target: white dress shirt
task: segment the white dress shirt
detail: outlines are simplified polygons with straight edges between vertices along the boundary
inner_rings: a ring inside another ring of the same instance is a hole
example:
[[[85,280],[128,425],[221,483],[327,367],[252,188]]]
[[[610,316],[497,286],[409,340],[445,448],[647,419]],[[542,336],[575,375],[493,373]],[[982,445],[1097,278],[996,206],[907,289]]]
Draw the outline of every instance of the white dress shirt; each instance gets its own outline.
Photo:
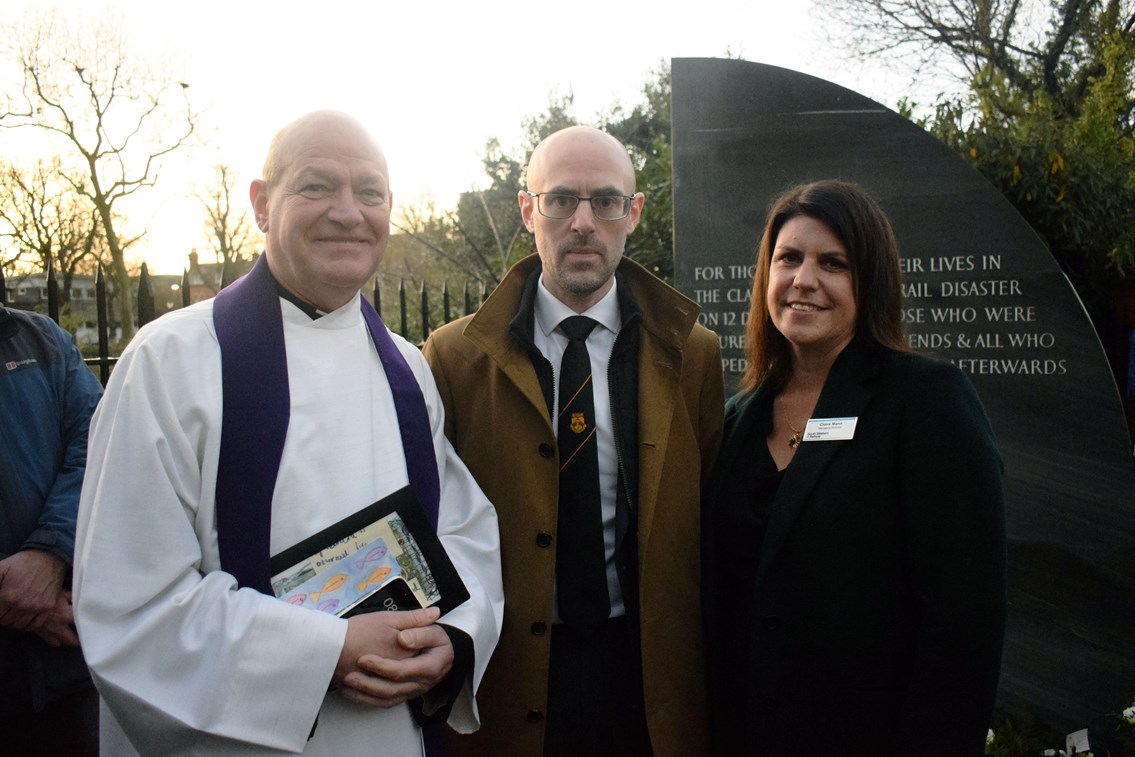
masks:
[[[541,278],[538,285],[535,307],[534,341],[541,354],[551,363],[555,377],[553,407],[558,409],[558,376],[561,360],[569,340],[558,327],[564,319],[577,315],[584,315],[598,322],[586,341],[592,369],[592,379],[597,435],[601,504],[608,589],[611,606],[611,618],[625,614],[615,560],[616,512],[618,465],[614,434],[608,376],[609,361],[621,324],[617,295],[617,283],[612,280],[612,286],[605,296],[583,313],[578,314],[547,290]],[[561,622],[557,602],[553,622]]]

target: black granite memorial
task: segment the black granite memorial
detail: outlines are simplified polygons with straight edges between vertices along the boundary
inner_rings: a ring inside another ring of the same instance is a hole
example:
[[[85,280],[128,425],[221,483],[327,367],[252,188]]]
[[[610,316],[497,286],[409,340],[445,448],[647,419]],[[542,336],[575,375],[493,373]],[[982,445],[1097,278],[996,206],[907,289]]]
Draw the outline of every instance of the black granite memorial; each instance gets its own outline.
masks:
[[[728,381],[732,387],[744,369],[744,329],[757,246],[770,199],[791,185],[827,177],[861,183],[877,198],[892,220],[903,252],[905,315],[911,346],[954,362],[969,375],[987,407],[1004,456],[1010,576],[1009,620],[998,705],[1007,712],[1029,712],[1067,732],[1087,727],[1096,752],[1114,736],[1116,723],[1107,716],[1129,706],[1135,693],[1135,468],[1118,392],[1095,332],[1077,296],[1040,239],[999,192],[966,163],[909,120],[853,91],[795,71],[737,60],[677,59],[671,62],[676,286],[702,306],[701,321],[719,334]]]

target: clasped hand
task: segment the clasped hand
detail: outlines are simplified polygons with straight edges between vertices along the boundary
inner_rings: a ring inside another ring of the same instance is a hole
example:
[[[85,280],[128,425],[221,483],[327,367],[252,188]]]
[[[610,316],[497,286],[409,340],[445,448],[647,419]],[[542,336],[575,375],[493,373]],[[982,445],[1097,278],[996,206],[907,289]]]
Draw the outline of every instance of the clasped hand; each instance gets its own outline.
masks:
[[[341,688],[343,696],[358,703],[385,708],[393,707],[424,694],[443,680],[452,668],[454,653],[447,633],[435,623],[440,614],[436,607],[409,611],[387,611],[364,614],[348,619],[348,630],[333,679]]]
[[[64,591],[63,582],[67,567],[63,560],[54,554],[39,549],[31,549],[18,552],[0,561],[0,627],[35,634],[52,646],[79,646],[79,640],[74,628],[70,592]]]

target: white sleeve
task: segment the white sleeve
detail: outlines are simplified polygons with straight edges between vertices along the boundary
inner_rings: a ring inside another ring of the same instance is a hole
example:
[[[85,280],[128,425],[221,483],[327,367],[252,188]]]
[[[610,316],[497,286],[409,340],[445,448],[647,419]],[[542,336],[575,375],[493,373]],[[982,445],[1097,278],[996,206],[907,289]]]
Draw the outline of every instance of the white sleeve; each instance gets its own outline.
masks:
[[[80,504],[74,579],[75,616],[85,655],[100,694],[139,754],[254,754],[266,750],[302,751],[322,703],[345,637],[346,622],[333,616],[303,610],[248,588],[237,590],[234,577],[219,570],[213,504],[220,425],[220,369],[210,326],[182,316],[176,331],[158,321],[138,335],[117,366],[91,426],[88,466]]]
[[[479,722],[474,696],[500,635],[503,619],[504,598],[500,562],[500,545],[496,511],[444,435],[444,408],[431,371],[417,348],[398,339],[400,346],[421,385],[428,409],[441,486],[438,534],[470,593],[470,599],[441,618],[439,622],[461,629],[472,638],[475,654],[472,681],[467,683],[451,711],[448,724],[458,732],[467,733],[477,729]]]

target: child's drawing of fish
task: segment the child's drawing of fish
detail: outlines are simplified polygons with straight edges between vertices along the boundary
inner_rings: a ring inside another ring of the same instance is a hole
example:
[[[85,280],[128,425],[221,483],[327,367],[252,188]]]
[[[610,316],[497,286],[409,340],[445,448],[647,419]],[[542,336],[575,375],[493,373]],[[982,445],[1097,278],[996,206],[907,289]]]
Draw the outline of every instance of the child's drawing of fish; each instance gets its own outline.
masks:
[[[372,563],[380,560],[387,555],[388,549],[384,541],[380,540],[368,552],[356,561],[356,567],[361,569]]]
[[[328,579],[321,589],[310,594],[310,600],[317,603],[322,595],[333,592],[343,586],[349,576],[345,573],[338,573]]]
[[[374,570],[365,580],[358,584],[359,591],[363,591],[370,585],[379,583],[383,580],[390,574],[392,569],[387,566],[382,566]]]

